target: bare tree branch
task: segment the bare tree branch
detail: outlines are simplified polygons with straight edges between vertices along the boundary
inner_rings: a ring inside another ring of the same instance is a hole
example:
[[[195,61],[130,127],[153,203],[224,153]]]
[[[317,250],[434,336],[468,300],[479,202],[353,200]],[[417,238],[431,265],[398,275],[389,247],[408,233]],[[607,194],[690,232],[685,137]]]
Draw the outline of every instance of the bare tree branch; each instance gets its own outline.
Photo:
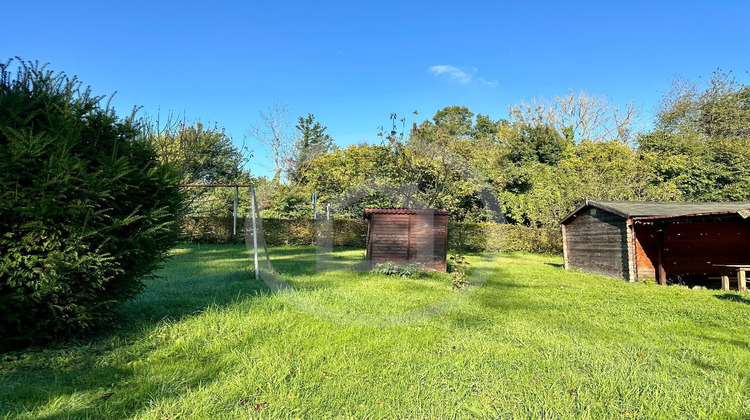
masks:
[[[290,129],[288,119],[289,107],[281,102],[275,102],[266,112],[262,111],[259,112],[259,120],[250,124],[247,134],[248,137],[255,139],[270,149],[273,159],[275,178],[279,179],[281,175],[287,171],[294,142],[294,138],[289,133]]]
[[[577,93],[570,91],[566,96],[557,96],[551,100],[533,99],[531,103],[522,102],[509,108],[510,120],[533,126],[544,125],[552,126],[565,136],[577,141],[586,139],[596,142],[615,140],[627,144],[637,135],[636,128],[641,112],[632,102],[626,105],[625,109],[621,110],[609,102],[606,96],[591,95],[583,91]]]

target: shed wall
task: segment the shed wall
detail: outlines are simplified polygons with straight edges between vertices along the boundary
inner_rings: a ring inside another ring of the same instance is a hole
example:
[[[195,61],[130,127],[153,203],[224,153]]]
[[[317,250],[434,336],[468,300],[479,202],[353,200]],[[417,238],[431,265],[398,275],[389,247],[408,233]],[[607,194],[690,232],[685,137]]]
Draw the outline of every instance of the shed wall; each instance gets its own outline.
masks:
[[[572,221],[565,226],[566,264],[587,272],[625,279],[629,279],[629,272],[627,234],[626,220],[621,217],[600,209],[590,208],[584,210]]]
[[[421,264],[424,268],[446,272],[447,236],[447,215],[419,214],[383,214],[375,213],[370,216],[367,250],[367,258],[372,266],[376,264],[389,261],[399,264],[414,262]]]

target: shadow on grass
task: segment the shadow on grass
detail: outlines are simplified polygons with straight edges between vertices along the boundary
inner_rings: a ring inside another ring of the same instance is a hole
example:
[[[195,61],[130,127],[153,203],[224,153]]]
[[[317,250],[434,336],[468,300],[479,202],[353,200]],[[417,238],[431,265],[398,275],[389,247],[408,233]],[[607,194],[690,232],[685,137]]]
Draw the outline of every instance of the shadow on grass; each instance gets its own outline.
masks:
[[[737,294],[728,293],[724,293],[726,294],[716,295],[717,299],[745,304],[750,305],[750,297],[746,296],[742,296]]]
[[[117,327],[126,331],[166,319],[178,320],[185,316],[199,312],[209,307],[224,306],[248,298],[268,294],[269,290],[264,283],[255,280],[252,268],[252,261],[243,245],[232,246],[186,245],[179,249],[167,264],[157,273],[158,277],[147,281],[145,291],[135,299],[124,304],[120,311],[120,319],[125,322],[118,323]]]
[[[538,286],[526,284],[522,282],[500,266],[489,268],[474,267],[469,275],[478,278],[484,277],[488,279],[486,283],[479,288],[471,298],[470,306],[465,310],[459,310],[449,314],[448,318],[454,328],[464,329],[471,328],[490,328],[498,321],[491,315],[503,313],[521,313],[533,310],[532,290],[540,288]]]
[[[336,247],[332,253],[321,252],[313,246],[290,246],[273,248],[269,251],[271,262],[275,271],[287,277],[291,277],[292,282],[294,277],[301,276],[307,276],[328,271],[362,271],[361,262],[357,258],[351,257],[342,257],[334,255],[341,252],[352,251],[361,252],[364,257],[364,250],[353,248]],[[260,264],[265,264],[266,262],[262,254]]]
[[[151,353],[163,351],[161,347],[147,348],[151,335],[166,324],[174,324],[212,308],[222,309],[238,304],[245,308],[254,305],[255,301],[272,293],[265,283],[254,278],[252,255],[244,245],[183,245],[176,248],[172,257],[157,274],[157,278],[146,280],[146,290],[134,300],[124,303],[115,314],[116,321],[102,326],[83,337],[41,348],[33,348],[0,355],[0,418],[41,418],[45,419],[90,418],[129,418],[146,409],[154,398],[176,400],[196,386],[204,386],[218,379],[223,368],[219,354],[195,362],[190,360],[200,355],[183,355],[195,366],[187,371],[177,361],[164,369],[175,369],[186,377],[179,379],[186,384],[168,390],[156,379],[144,377],[143,368],[137,368],[139,360],[148,358]],[[318,257],[315,247],[304,246],[270,248],[270,257],[275,269],[294,285],[295,278],[318,272],[316,268]],[[351,271],[359,260],[352,255],[339,255],[338,251],[353,251],[336,248],[330,258],[326,258],[326,269]],[[340,276],[332,276],[329,286],[340,282]],[[304,281],[300,278],[299,285],[306,288]],[[112,397],[101,397],[113,391]],[[327,284],[313,285],[322,288]]]
[[[139,352],[137,345],[163,323],[173,323],[202,312],[209,308],[221,308],[270,294],[269,288],[261,281],[254,279],[251,260],[244,245],[230,246],[185,245],[175,249],[174,255],[157,274],[157,278],[146,280],[146,290],[135,299],[125,303],[118,309],[113,322],[98,327],[87,335],[67,342],[7,353],[0,356],[0,419],[21,417],[50,419],[65,418],[128,418],[149,405],[149,395],[164,394],[158,383],[139,383],[134,390],[135,368],[119,366],[109,361],[114,351],[132,346]],[[208,361],[192,374],[194,384],[215,380],[216,362]],[[125,404],[107,405],[120,400],[125,392],[142,396]],[[178,398],[185,390],[171,390],[165,397]],[[101,398],[107,392],[115,392],[111,398]],[[310,251],[297,250],[301,258]],[[77,401],[64,403],[59,401]]]

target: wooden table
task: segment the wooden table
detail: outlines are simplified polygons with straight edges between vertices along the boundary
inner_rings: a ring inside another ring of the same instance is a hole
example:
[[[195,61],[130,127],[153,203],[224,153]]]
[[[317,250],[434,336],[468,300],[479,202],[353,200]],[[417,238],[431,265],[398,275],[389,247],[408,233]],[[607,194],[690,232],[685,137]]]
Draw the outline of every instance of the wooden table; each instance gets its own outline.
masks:
[[[722,290],[729,290],[729,274],[732,270],[737,272],[738,291],[747,291],[746,280],[746,271],[750,271],[750,264],[712,264],[715,266],[721,268]]]

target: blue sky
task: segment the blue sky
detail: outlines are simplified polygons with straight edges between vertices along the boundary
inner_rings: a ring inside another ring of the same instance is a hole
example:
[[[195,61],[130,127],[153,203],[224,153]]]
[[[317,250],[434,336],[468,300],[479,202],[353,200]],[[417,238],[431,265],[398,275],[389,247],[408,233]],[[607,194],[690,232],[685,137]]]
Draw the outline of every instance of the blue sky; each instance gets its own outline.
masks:
[[[631,100],[644,109],[647,123],[675,75],[691,79],[706,78],[719,67],[746,79],[750,64],[750,1],[508,2],[472,1],[210,1],[1,1],[4,18],[0,30],[0,60],[14,57],[51,63],[49,68],[77,76],[97,94],[117,93],[112,103],[120,115],[127,115],[134,106],[143,106],[141,114],[180,113],[192,121],[217,122],[240,145],[257,114],[279,101],[290,107],[292,119],[312,112],[341,146],[363,141],[378,142],[377,126],[387,124],[391,112],[406,117],[409,123],[426,119],[445,106],[462,105],[495,119],[506,118],[508,107],[521,101],[564,94],[571,89],[609,97],[614,104],[623,105]],[[254,151],[253,174],[268,174],[268,159],[263,146],[248,139],[247,143]]]

